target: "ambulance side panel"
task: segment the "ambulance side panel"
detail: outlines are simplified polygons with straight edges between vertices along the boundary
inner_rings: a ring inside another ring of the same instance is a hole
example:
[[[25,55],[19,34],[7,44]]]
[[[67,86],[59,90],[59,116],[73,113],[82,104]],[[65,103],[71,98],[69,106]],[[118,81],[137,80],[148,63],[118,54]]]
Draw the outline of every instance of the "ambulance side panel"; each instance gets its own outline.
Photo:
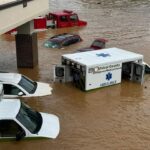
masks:
[[[97,67],[89,68],[88,67],[86,74],[87,72],[86,84],[85,89],[86,91],[89,90],[102,87],[108,86],[120,83],[121,81],[122,67],[121,69],[122,65],[121,63],[119,64],[108,65],[101,67],[100,66],[98,70]]]

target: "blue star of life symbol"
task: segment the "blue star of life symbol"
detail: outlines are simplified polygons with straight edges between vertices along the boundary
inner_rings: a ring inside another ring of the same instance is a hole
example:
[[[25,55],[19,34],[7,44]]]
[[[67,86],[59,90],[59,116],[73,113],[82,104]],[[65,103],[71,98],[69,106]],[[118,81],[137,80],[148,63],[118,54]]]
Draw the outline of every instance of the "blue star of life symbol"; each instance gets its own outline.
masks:
[[[99,57],[102,56],[103,57],[107,57],[111,55],[107,53],[108,54],[102,53],[98,54],[95,54]]]
[[[108,80],[109,81],[112,77],[112,73],[108,72],[106,75],[106,80]]]

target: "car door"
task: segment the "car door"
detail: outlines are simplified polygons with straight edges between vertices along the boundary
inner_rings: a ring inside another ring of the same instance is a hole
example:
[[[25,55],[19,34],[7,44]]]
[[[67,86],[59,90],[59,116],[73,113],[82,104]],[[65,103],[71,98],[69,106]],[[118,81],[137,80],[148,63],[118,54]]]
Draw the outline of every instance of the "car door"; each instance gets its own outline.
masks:
[[[7,97],[11,97],[22,96],[26,95],[24,91],[23,91],[19,88],[16,86],[11,84],[3,83],[4,92],[4,96]]]
[[[62,44],[62,46],[70,46],[68,45],[72,44],[71,38],[67,38]]]
[[[72,44],[76,43],[82,40],[79,38],[81,37],[75,36],[73,37],[72,38]]]
[[[72,44],[76,43],[80,41],[80,38],[77,36],[71,36],[73,37],[69,37],[63,42],[63,46],[68,46]]]
[[[20,138],[25,136],[26,135],[25,132],[21,126],[17,124],[14,120],[10,120],[4,119],[5,120],[0,120],[0,138],[16,138],[16,140],[20,140]]]

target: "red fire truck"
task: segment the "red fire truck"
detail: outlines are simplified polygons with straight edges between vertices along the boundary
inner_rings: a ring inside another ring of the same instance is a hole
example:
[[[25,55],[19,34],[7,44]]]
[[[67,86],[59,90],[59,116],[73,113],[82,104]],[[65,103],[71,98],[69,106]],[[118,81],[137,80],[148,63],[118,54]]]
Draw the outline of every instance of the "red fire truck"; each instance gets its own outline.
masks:
[[[79,20],[79,18],[77,14],[77,13],[74,12],[69,10],[65,10],[61,11],[52,13],[50,13],[47,15],[46,16],[47,23],[47,27],[56,28],[70,27],[77,26],[86,26],[87,24],[87,22],[85,21]]]
[[[48,14],[44,16],[40,16],[34,19],[34,27],[35,31],[42,31],[48,28],[54,28],[52,29],[57,28],[69,27],[78,26],[86,26],[88,22],[80,20],[77,14],[77,13],[74,12],[69,10],[64,10],[62,11],[57,12],[49,13]],[[8,32],[7,33],[17,32],[16,31],[16,29],[14,29]]]

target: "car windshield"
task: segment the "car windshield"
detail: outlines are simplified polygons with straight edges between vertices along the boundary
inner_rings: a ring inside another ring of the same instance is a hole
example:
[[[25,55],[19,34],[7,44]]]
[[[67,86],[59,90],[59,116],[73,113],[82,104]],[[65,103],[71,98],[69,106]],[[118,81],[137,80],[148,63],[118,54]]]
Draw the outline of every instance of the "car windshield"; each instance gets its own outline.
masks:
[[[104,42],[98,41],[94,41],[92,45],[93,46],[98,47],[102,47],[104,44]]]
[[[21,79],[19,83],[18,84],[29,93],[32,94],[34,93],[37,87],[37,83],[31,80],[24,76],[21,76]]]
[[[78,17],[75,13],[74,15],[71,15],[70,18],[71,21],[78,21]]]
[[[32,134],[38,133],[38,132],[40,129],[42,125],[42,117],[40,113],[31,109],[30,107],[23,103],[21,103],[21,107],[18,114],[17,113],[17,117],[16,117],[18,121],[22,123],[31,133],[34,133]]]
[[[49,41],[49,40],[45,42],[44,45],[45,47],[50,48],[60,48],[60,46],[59,42],[53,41]]]

